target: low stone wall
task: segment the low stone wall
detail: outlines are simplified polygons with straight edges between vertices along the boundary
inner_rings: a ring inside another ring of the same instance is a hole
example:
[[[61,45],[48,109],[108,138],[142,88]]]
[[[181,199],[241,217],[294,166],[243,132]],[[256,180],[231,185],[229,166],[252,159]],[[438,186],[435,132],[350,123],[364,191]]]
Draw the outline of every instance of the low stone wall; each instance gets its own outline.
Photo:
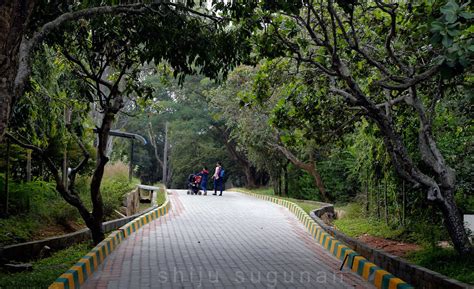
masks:
[[[135,215],[139,210],[140,201],[139,190],[140,189],[136,188],[134,190],[126,194],[123,199],[123,204],[126,217],[127,216]]]
[[[469,285],[447,277],[423,267],[412,264],[399,257],[371,247],[364,243],[354,238],[349,237],[323,222],[321,218],[327,212],[334,213],[334,209],[333,205],[328,205],[310,212],[311,218],[322,228],[333,237],[341,241],[364,257],[378,266],[418,288],[435,289],[443,289],[448,288],[452,289],[465,288],[474,288],[474,287]]]
[[[7,246],[0,248],[0,261],[24,261],[34,259],[40,256],[44,247],[47,246],[53,251],[61,250],[77,243],[91,239],[90,229],[86,228],[76,232],[46,239]],[[134,219],[155,209],[156,206],[137,214],[123,218],[109,221],[102,224],[104,232],[110,232],[126,224]]]

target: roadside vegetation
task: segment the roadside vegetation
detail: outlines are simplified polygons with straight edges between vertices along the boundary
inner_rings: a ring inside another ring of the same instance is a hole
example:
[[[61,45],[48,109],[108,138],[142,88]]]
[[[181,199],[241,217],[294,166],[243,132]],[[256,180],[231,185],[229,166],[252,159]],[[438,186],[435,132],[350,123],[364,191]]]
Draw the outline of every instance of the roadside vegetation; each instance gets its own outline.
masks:
[[[384,250],[391,249],[395,252],[389,252],[404,258],[411,262],[447,276],[469,284],[474,284],[474,258],[468,255],[459,256],[454,249],[445,242],[439,242],[447,239],[442,227],[432,223],[420,221],[410,221],[410,225],[404,226],[399,226],[399,224],[387,224],[382,220],[372,217],[368,217],[363,212],[362,205],[354,203],[343,205],[334,207],[339,216],[339,219],[334,220],[333,224],[336,229],[351,237],[367,240],[367,236],[373,236],[383,239],[368,245]],[[400,242],[404,242],[417,245],[408,250],[403,250],[404,246],[400,246]],[[396,241],[392,247],[390,241]]]
[[[454,279],[470,284],[474,284],[474,259],[469,256],[459,256],[453,248],[440,247],[437,242],[441,239],[442,229],[438,227],[428,224],[422,226],[404,227],[387,225],[385,222],[372,217],[367,218],[363,212],[362,206],[357,203],[351,203],[335,206],[335,211],[339,215],[339,219],[334,220],[332,225],[338,230],[351,237],[356,238],[364,236],[371,236],[380,238],[380,245],[385,246],[391,246],[383,240],[402,242],[406,242],[410,244],[417,244],[416,249],[407,251],[399,251],[395,253],[412,263],[440,273]],[[266,195],[291,201],[298,205],[307,213],[320,207],[317,202],[306,200],[284,197],[275,194],[274,190],[270,188],[253,189],[235,188],[230,188],[229,191],[244,192],[249,192],[259,194]],[[377,248],[377,244],[368,244]]]
[[[416,251],[407,255],[406,258],[411,262],[447,276],[454,279],[473,285],[474,285],[474,261],[472,257],[468,255],[459,256],[456,251],[452,248],[426,247],[419,251]]]
[[[0,245],[8,245],[46,238],[72,232],[85,227],[85,225],[77,210],[66,203],[62,197],[56,192],[54,183],[38,180],[25,183],[9,182],[9,189],[11,194],[9,210],[10,208],[10,218],[0,218]],[[133,190],[138,182],[137,178],[130,182],[128,180],[128,167],[122,163],[115,163],[106,167],[104,181],[101,186],[104,202],[105,221],[121,217],[115,211],[121,208],[123,195]],[[88,187],[90,183],[90,178],[79,176],[77,183],[77,189],[80,196],[85,200],[90,200],[90,195],[88,191]],[[0,186],[3,186],[3,178],[0,178]]]
[[[92,247],[89,242],[74,245],[66,249],[53,253],[52,256],[39,260],[34,260],[31,262],[33,266],[32,271],[27,271],[16,273],[9,273],[0,271],[0,288],[46,288],[63,273],[69,269],[73,265],[82,257],[89,252]]]
[[[0,23],[0,40],[7,39],[0,64],[0,123],[0,245],[22,242],[39,236],[59,233],[50,228],[59,227],[71,230],[85,226],[90,227],[95,244],[104,239],[101,222],[113,218],[122,196],[138,182],[149,184],[160,182],[171,188],[185,188],[189,175],[207,167],[211,173],[217,161],[224,165],[226,187],[272,188],[276,195],[293,200],[309,211],[315,203],[300,200],[331,202],[340,206],[340,218],[334,224],[349,235],[361,238],[367,236],[409,242],[433,251],[455,250],[461,258],[474,255],[474,250],[461,215],[474,213],[474,64],[474,6],[466,0],[400,1],[243,1],[220,1],[211,7],[203,7],[205,1],[140,1],[118,5],[116,1],[75,1],[62,5],[47,1],[35,1],[25,10],[20,0],[0,1]],[[135,140],[112,137],[113,131],[133,133]],[[136,180],[129,182],[125,164],[130,164]],[[419,250],[413,260],[426,260]],[[270,194],[271,189],[261,189],[257,193]]]
[[[160,190],[156,192],[157,194],[156,201],[156,205],[159,206],[160,206],[165,203],[166,199],[166,193],[167,195],[166,187],[161,183],[156,184],[154,185],[160,187]]]

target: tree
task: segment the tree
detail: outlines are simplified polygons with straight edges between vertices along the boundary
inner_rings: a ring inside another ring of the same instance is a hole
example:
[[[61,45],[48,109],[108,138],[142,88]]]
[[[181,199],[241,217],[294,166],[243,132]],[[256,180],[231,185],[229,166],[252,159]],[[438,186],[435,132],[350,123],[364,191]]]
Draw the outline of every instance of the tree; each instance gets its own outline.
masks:
[[[71,171],[68,182],[60,174],[54,162],[42,148],[28,143],[9,133],[8,136],[16,143],[28,149],[32,149],[43,158],[54,177],[57,190],[68,203],[76,207],[91,231],[94,242],[98,244],[104,237],[102,226],[104,212],[100,186],[104,172],[104,168],[109,159],[106,153],[110,130],[117,114],[123,109],[125,96],[139,98],[151,95],[140,80],[140,63],[168,61],[179,79],[183,81],[185,75],[200,71],[208,76],[217,78],[227,71],[226,61],[235,61],[235,54],[229,58],[226,51],[220,52],[210,49],[210,45],[216,49],[219,43],[228,42],[229,37],[235,40],[233,31],[221,29],[216,23],[214,18],[197,12],[198,17],[190,17],[187,8],[175,4],[163,5],[158,3],[152,6],[142,5],[124,6],[84,10],[82,14],[69,14],[57,20],[62,23],[64,17],[86,17],[97,14],[95,18],[89,20],[82,18],[76,23],[63,24],[63,29],[48,37],[48,42],[52,45],[58,45],[63,55],[73,66],[85,89],[81,91],[80,100],[90,104],[96,104],[102,114],[102,120],[96,130],[98,135],[97,160],[90,187],[91,198],[93,206],[92,212],[88,211],[74,189],[75,175],[88,163],[89,155],[79,137],[76,137],[77,143],[83,150],[84,158],[78,166]],[[106,15],[121,12],[119,15]],[[34,36],[43,39],[44,35]],[[169,39],[176,40],[170,43]]]
[[[35,145],[47,154],[49,159],[56,163],[63,163],[64,152],[68,152],[67,157],[70,164],[79,164],[83,157],[83,153],[69,131],[76,131],[86,138],[79,127],[86,117],[88,109],[86,105],[76,100],[80,90],[80,84],[73,74],[66,60],[58,55],[56,51],[50,47],[44,46],[42,50],[38,51],[33,64],[31,86],[23,98],[19,100],[12,113],[10,131],[24,142]],[[41,156],[35,151],[28,150],[30,159],[26,160],[27,171],[25,176],[31,178],[31,160],[34,160],[36,175],[46,180],[50,178],[49,172],[41,169],[43,161]],[[65,117],[65,111],[70,111],[74,116],[73,120]],[[20,163],[15,170],[17,174],[26,167]],[[18,155],[13,152],[8,157],[15,160]],[[66,179],[63,171],[58,170],[62,180]],[[21,149],[22,155],[25,151]],[[89,153],[90,148],[86,147]]]
[[[277,192],[281,191],[278,184],[281,180],[282,170],[285,162],[284,157],[274,146],[269,145],[279,141],[274,130],[270,125],[270,104],[266,106],[242,106],[242,100],[252,94],[252,86],[256,69],[248,66],[240,66],[233,71],[225,83],[214,89],[207,91],[208,98],[212,106],[216,112],[216,122],[215,126],[220,134],[227,140],[227,145],[228,149],[245,173],[247,181],[247,186],[258,185],[256,184],[264,185],[266,182],[266,175],[269,174],[275,187]]]
[[[245,101],[252,104],[257,97],[257,102],[268,101],[275,104],[271,105],[270,122],[276,131],[278,141],[271,145],[280,151],[292,164],[308,173],[314,179],[314,186],[318,189],[323,200],[328,201],[331,197],[327,192],[321,176],[318,163],[322,158],[330,142],[336,140],[342,135],[350,131],[354,122],[358,119],[357,114],[349,111],[342,101],[330,98],[323,88],[326,83],[326,79],[320,77],[309,71],[298,72],[298,68],[288,60],[278,58],[273,61],[267,61],[259,68],[253,88],[255,95]]]
[[[183,187],[186,183],[187,178],[190,173],[195,173],[202,169],[203,166],[207,166],[209,170],[213,169],[216,162],[220,161],[224,166],[226,170],[225,180],[240,185],[240,179],[242,174],[242,170],[239,165],[233,162],[233,156],[229,151],[226,136],[221,134],[220,127],[216,119],[216,113],[210,105],[204,95],[206,91],[216,86],[210,79],[199,76],[192,76],[187,79],[186,85],[181,87],[175,83],[170,86],[169,90],[174,99],[169,105],[173,113],[169,118],[169,141],[171,145],[169,152],[173,178],[170,184],[174,187]]]
[[[377,124],[394,166],[400,176],[425,192],[428,200],[433,202],[443,214],[446,226],[455,247],[460,254],[472,252],[460,212],[454,200],[456,184],[454,171],[448,164],[438,148],[432,129],[433,112],[437,104],[445,98],[449,98],[449,85],[460,78],[446,78],[472,68],[470,61],[472,57],[472,37],[468,37],[470,29],[467,21],[473,17],[467,5],[458,5],[454,0],[441,7],[441,1],[416,4],[411,2],[403,3],[340,1],[264,1],[243,7],[236,4],[223,5],[224,12],[240,11],[241,23],[252,25],[261,31],[256,37],[257,47],[263,55],[273,58],[283,56],[295,60],[303,70],[312,69],[316,85],[320,76],[324,76],[326,81],[323,89],[335,98],[343,98],[346,103]],[[396,125],[395,107],[407,105],[417,118],[419,123],[417,148],[423,163],[415,163]],[[433,34],[432,45],[428,37]],[[424,26],[420,23],[432,23]]]
[[[191,55],[182,54],[174,55],[176,59],[173,64],[176,68],[176,74],[196,72],[190,65],[194,63],[202,67],[203,72],[214,77],[218,77],[220,71],[224,76],[231,63],[235,63],[241,56],[246,56],[240,51],[247,51],[245,42],[241,41],[240,33],[249,34],[243,30],[237,33],[229,31],[225,33],[228,38],[212,38],[219,41],[212,43],[204,38],[204,34],[224,26],[227,22],[211,13],[203,11],[205,3],[196,4],[195,1],[178,2],[161,0],[148,3],[150,1],[133,1],[131,5],[128,0],[121,5],[117,5],[117,1],[66,1],[26,0],[0,1],[0,24],[0,42],[2,46],[0,52],[0,140],[2,139],[7,127],[13,105],[23,94],[31,72],[31,61],[34,51],[44,40],[62,28],[65,24],[84,19],[90,19],[100,15],[136,15],[143,16],[152,14],[160,17],[164,17],[173,22],[183,20],[182,16],[196,16],[211,19],[215,22],[201,30],[194,30],[195,36],[199,36],[200,44],[216,51],[218,42],[220,48],[228,47],[211,56],[197,58],[198,52]],[[142,41],[156,48],[160,46],[152,43],[148,33],[136,34],[142,37]],[[188,22],[187,28],[197,27],[195,21]],[[213,61],[218,58],[225,60],[221,63]],[[194,47],[195,51],[199,50],[199,45]],[[189,59],[182,59],[189,55]],[[239,46],[243,49],[235,49]]]
[[[241,67],[233,71],[225,85],[210,94],[210,101],[217,106],[229,130],[232,137],[238,144],[238,150],[246,154],[249,159],[254,160],[258,158],[248,156],[253,149],[256,155],[270,152],[288,160],[296,167],[306,172],[313,180],[314,189],[319,190],[319,198],[327,201],[330,197],[326,190],[318,166],[330,141],[349,131],[353,122],[357,119],[352,112],[345,111],[343,106],[339,109],[332,108],[333,103],[324,94],[305,81],[306,77],[296,73],[296,67],[284,59],[278,59],[274,61],[262,61],[258,68]],[[282,172],[275,173],[277,183]],[[257,96],[265,101],[255,101]],[[284,169],[285,165],[278,165],[280,169]],[[246,105],[241,106],[239,102]],[[267,161],[273,158],[266,158]],[[272,163],[270,167],[276,165]]]
[[[189,174],[198,172],[204,165],[211,169],[218,160],[226,166],[226,180],[235,185],[242,185],[243,172],[241,167],[235,163],[227,147],[227,140],[219,129],[223,128],[221,123],[216,120],[216,111],[208,102],[204,95],[206,91],[217,85],[209,79],[199,75],[187,77],[184,84],[180,85],[178,80],[172,80],[172,69],[165,65],[159,65],[158,73],[146,76],[143,82],[154,89],[152,95],[140,111],[126,111],[131,114],[124,129],[147,136],[151,139],[150,144],[137,150],[136,170],[142,181],[153,183],[161,180],[162,170],[161,162],[164,157],[164,150],[168,139],[168,161],[166,174],[167,186],[182,188],[186,186],[186,180]],[[119,155],[126,154],[126,149],[119,145],[123,152],[117,151]],[[153,134],[149,136],[151,123]],[[168,134],[166,127],[168,122]]]

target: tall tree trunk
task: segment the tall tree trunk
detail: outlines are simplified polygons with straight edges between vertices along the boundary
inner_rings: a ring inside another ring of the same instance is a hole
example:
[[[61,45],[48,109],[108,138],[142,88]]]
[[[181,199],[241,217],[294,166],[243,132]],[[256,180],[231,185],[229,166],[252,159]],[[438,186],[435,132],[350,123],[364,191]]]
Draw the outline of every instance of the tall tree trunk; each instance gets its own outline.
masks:
[[[224,129],[220,127],[216,126],[215,127],[220,134],[220,137],[223,137],[225,145],[228,151],[232,157],[239,165],[243,170],[245,174],[246,178],[246,187],[251,188],[256,188],[256,169],[246,157],[245,155],[237,150],[237,144],[229,137],[229,133]]]
[[[4,186],[3,191],[4,189],[4,205],[3,203],[4,209],[4,215],[7,216],[9,215],[9,187],[10,167],[10,141],[8,138],[6,141],[6,150],[5,161],[5,165]]]
[[[443,200],[439,200],[435,201],[435,203],[442,213],[444,218],[445,227],[446,227],[455,248],[460,252],[466,254],[474,254],[474,250],[467,236],[462,215],[455,201],[454,196],[454,192],[449,192],[445,191],[441,193],[445,196]]]
[[[166,187],[168,183],[168,178],[168,145],[169,147],[168,140],[168,134],[169,124],[166,120],[165,127],[165,138],[163,152],[163,160],[162,177],[163,183]]]
[[[134,153],[134,139],[130,139],[130,144],[129,161],[129,182],[131,182],[133,177],[133,171]]]
[[[377,205],[376,210],[377,216],[377,220],[380,220],[381,216],[380,209],[380,187],[381,189],[380,182],[377,186],[376,195],[376,201]]]
[[[369,216],[370,204],[370,203],[369,184],[368,166],[367,168],[366,166],[366,172],[365,179],[366,177],[365,184],[365,190],[366,202],[365,207],[366,215]]]
[[[31,182],[32,178],[32,152],[29,148],[27,151],[27,157],[26,174],[26,180],[27,182]]]
[[[281,196],[281,180],[280,182],[281,177],[280,174],[275,174],[272,178],[272,182],[273,186],[274,194],[279,196],[280,194]]]
[[[405,180],[403,180],[402,183],[402,207],[401,220],[401,224],[404,228],[405,224],[405,220],[406,206],[406,195],[405,184]]]
[[[284,147],[280,145],[274,144],[269,144],[281,151],[286,158],[292,163],[299,168],[304,170],[310,174],[313,178],[315,186],[319,191],[324,202],[325,201],[329,201],[322,179],[317,168],[316,163],[310,154],[310,161],[306,163],[298,159],[291,151]]]
[[[290,162],[289,161],[283,166],[284,174],[284,185],[283,196],[288,196],[289,186],[288,168]]]
[[[316,166],[314,163],[311,163],[307,170],[313,178],[314,180],[315,185],[318,189],[320,192],[323,199],[323,200],[328,201],[329,199],[326,192],[325,187],[323,183],[322,179]]]
[[[154,151],[154,155],[157,162],[159,166],[156,167],[156,172],[155,170],[156,177],[158,180],[159,172],[159,167],[161,167],[162,171],[162,181],[165,186],[167,182],[166,177],[167,173],[165,170],[165,166],[164,161],[160,159],[158,148],[156,136],[154,132],[153,127],[151,121],[149,121],[148,124],[148,134],[150,139],[150,143],[152,146]],[[167,136],[165,136],[166,140]],[[166,148],[166,143],[165,146]]]
[[[244,171],[246,178],[246,187],[249,188],[255,188],[257,187],[256,182],[256,175],[255,168],[254,168],[251,166],[246,166],[244,167]]]
[[[385,222],[388,226],[388,209],[387,188],[387,178],[384,178],[384,216]]]
[[[91,198],[93,206],[92,217],[89,224],[87,224],[92,233],[94,243],[98,243],[104,239],[104,233],[102,227],[102,223],[104,215],[103,202],[100,190],[100,185],[104,174],[105,166],[109,160],[106,154],[106,149],[110,131],[115,117],[115,113],[105,111],[102,123],[98,131],[97,164],[91,180],[90,189]]]
[[[15,80],[19,67],[19,51],[27,23],[36,1],[32,0],[4,0],[0,2],[0,141],[2,140],[8,124],[12,106],[18,96],[23,91],[15,91]]]

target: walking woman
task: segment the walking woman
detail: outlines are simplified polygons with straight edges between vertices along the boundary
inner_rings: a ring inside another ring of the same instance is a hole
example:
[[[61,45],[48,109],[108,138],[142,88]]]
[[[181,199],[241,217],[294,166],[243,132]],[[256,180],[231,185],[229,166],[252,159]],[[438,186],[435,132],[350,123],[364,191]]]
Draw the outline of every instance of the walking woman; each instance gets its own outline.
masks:
[[[217,162],[215,170],[213,177],[214,181],[214,194],[212,195],[217,195],[217,191],[220,190],[220,192],[219,196],[222,196],[223,188],[223,171],[222,166],[220,162]]]

